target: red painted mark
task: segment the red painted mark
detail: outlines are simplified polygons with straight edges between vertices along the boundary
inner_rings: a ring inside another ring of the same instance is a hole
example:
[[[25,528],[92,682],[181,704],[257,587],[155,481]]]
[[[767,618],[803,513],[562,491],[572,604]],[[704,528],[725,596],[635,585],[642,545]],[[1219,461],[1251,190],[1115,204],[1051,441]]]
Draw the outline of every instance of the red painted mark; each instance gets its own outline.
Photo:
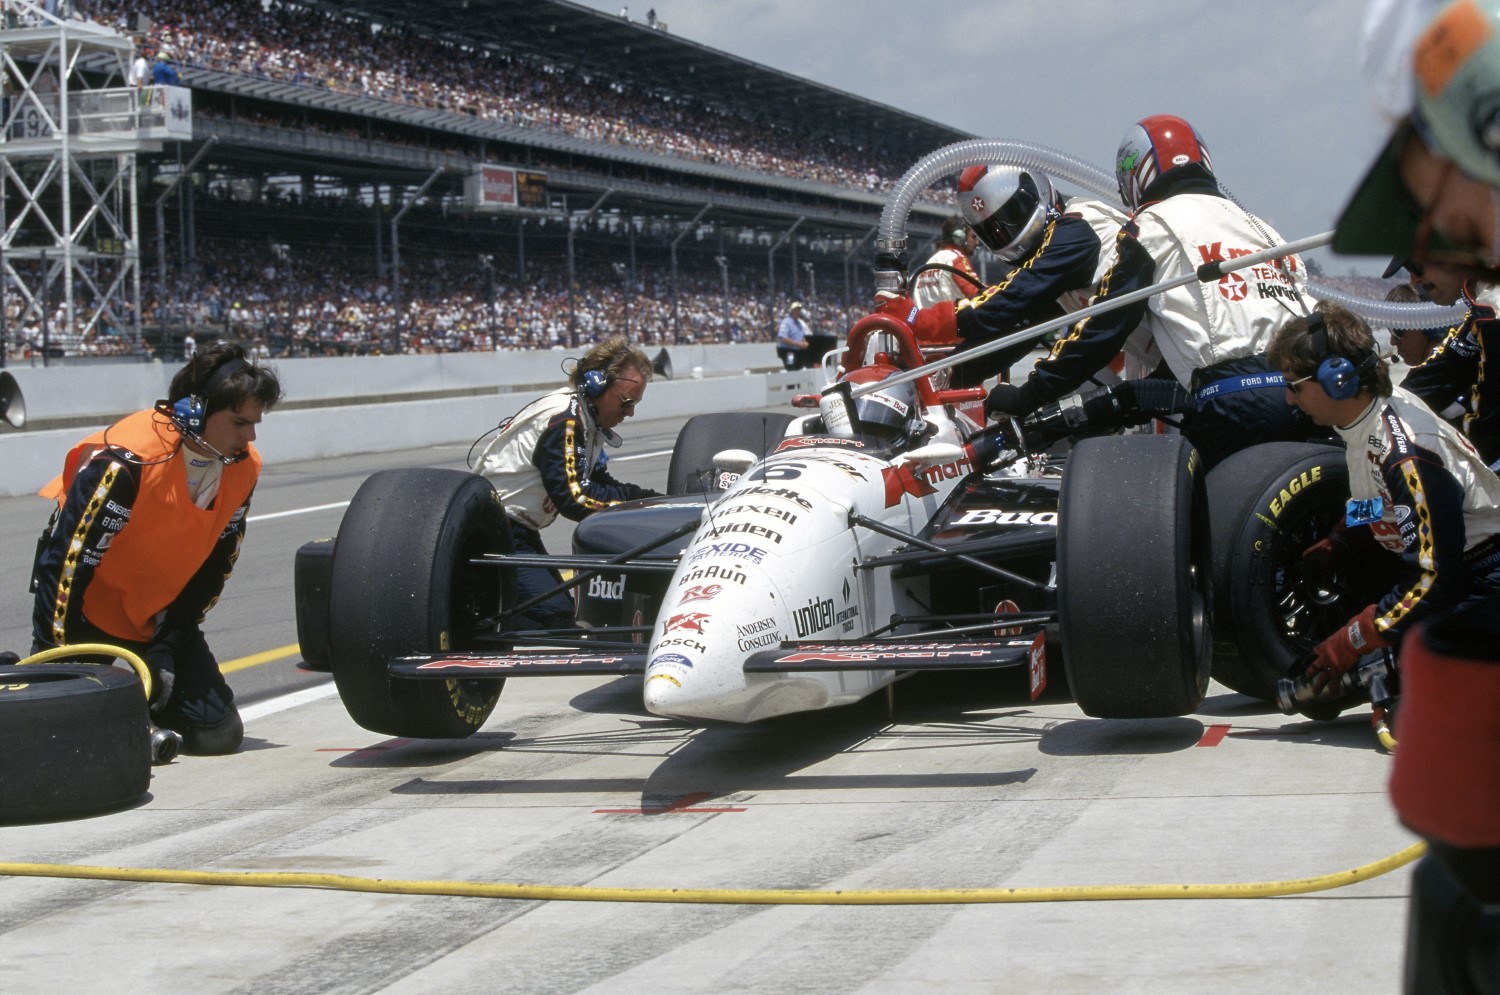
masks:
[[[396,748],[411,743],[410,739],[394,739],[368,746],[356,748],[318,748],[314,752],[341,752],[354,754],[370,752],[378,752]]]
[[[648,807],[592,810],[594,814],[658,815],[663,814],[708,814],[742,812],[746,810],[742,807],[694,807],[696,803],[710,797],[710,792],[695,792],[680,797],[664,805]]]
[[[1231,725],[1209,725],[1196,745],[1200,747],[1212,747],[1220,744],[1231,729]]]

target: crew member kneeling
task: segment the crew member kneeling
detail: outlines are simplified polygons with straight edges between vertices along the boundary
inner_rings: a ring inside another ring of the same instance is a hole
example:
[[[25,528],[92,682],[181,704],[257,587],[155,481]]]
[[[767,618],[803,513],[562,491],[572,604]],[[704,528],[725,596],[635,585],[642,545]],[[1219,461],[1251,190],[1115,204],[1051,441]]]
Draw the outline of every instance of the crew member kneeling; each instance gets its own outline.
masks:
[[[33,651],[82,643],[104,643],[124,647],[143,657],[152,674],[151,717],[157,725],[180,733],[186,753],[221,754],[236,752],[243,738],[243,725],[226,682],[199,626],[217,601],[236,560],[261,460],[252,443],[263,414],[281,400],[281,385],[274,371],[250,364],[241,346],[226,343],[201,351],[173,376],[167,400],[131,415],[72,448],[61,474],[39,492],[58,503],[39,546],[34,571]]]

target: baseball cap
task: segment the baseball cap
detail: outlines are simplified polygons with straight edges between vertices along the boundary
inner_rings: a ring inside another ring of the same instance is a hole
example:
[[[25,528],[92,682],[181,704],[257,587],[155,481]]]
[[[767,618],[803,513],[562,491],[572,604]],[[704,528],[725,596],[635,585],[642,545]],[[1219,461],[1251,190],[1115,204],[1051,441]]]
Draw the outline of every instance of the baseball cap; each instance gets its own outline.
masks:
[[[1400,175],[1400,157],[1408,142],[1418,137],[1411,117],[1414,110],[1413,49],[1430,18],[1442,8],[1433,0],[1372,0],[1363,23],[1360,45],[1361,69],[1374,102],[1385,117],[1396,122],[1393,131],[1339,216],[1331,248],[1341,254],[1406,256],[1411,252],[1422,212]]]
[[[1475,180],[1500,188],[1500,3],[1495,0],[1455,0],[1444,5],[1425,25],[1414,44],[1412,61],[1415,89],[1414,119],[1430,147]]]
[[[1400,174],[1400,157],[1408,141],[1416,140],[1414,129],[1409,119],[1398,125],[1361,181],[1336,222],[1332,249],[1337,253],[1349,255],[1386,255],[1404,259],[1412,250],[1422,211]]]

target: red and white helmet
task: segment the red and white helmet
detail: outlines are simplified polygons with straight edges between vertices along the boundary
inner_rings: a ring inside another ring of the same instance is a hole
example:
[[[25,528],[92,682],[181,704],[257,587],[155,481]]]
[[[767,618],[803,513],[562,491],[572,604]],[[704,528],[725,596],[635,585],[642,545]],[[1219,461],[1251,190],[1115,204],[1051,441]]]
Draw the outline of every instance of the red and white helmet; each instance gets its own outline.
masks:
[[[849,417],[844,395],[829,389],[819,401],[826,432],[831,435],[869,435],[888,442],[903,440],[924,422],[920,400],[914,384],[909,381],[857,396],[853,400],[853,419]],[[854,386],[879,383],[900,372],[895,366],[877,364],[852,370],[841,379]]]
[[[1212,174],[1212,165],[1209,152],[1194,128],[1182,118],[1172,115],[1154,115],[1143,119],[1127,130],[1118,149],[1116,163],[1116,177],[1121,197],[1128,210],[1135,211],[1146,201],[1145,192],[1157,179],[1175,169],[1196,163]]]
[[[1014,167],[977,165],[969,167],[961,174],[958,187],[959,205],[965,219],[981,241],[1004,261],[1010,262],[1020,259],[1033,250],[1040,241],[1046,223],[1055,212],[1057,198],[1050,180],[1043,174]]]

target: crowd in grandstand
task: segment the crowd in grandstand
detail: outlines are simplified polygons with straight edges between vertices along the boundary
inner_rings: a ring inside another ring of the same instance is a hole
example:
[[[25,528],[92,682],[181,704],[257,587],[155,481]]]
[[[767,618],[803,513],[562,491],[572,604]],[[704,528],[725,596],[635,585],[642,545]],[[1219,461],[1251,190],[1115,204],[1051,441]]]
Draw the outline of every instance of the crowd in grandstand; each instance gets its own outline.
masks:
[[[809,135],[772,120],[749,120],[700,104],[688,93],[666,96],[637,93],[612,80],[592,78],[542,61],[458,44],[389,27],[374,31],[368,22],[334,16],[280,0],[228,0],[206,5],[186,0],[101,0],[90,5],[91,18],[125,31],[137,13],[151,17],[155,42],[169,47],[181,64],[253,76],[459,113],[524,127],[547,129],[590,140],[621,144],[665,155],[868,191],[887,190],[925,149],[904,150],[901,154],[854,148],[825,136]]]
[[[690,271],[679,275],[675,324],[670,273],[643,266],[632,281],[611,271],[579,270],[571,301],[562,268],[533,262],[523,286],[499,272],[492,281],[469,262],[461,266],[442,256],[422,256],[404,268],[400,300],[391,275],[370,274],[348,265],[341,253],[300,249],[294,258],[277,259],[260,246],[215,242],[199,248],[199,261],[183,273],[171,272],[163,296],[149,279],[143,286],[142,317],[159,349],[170,353],[185,334],[213,334],[252,345],[265,356],[287,357],[545,348],[598,341],[620,331],[643,344],[773,341],[776,321],[786,302],[769,303],[764,292],[734,285],[726,301],[720,277]],[[19,293],[7,298],[8,353],[13,361],[41,355],[44,345],[58,355],[108,355],[135,352],[134,339],[104,322],[88,333],[71,329],[61,308],[51,308],[45,328],[37,310],[25,311]],[[868,309],[861,302],[847,309],[826,294],[813,299],[813,317],[818,329],[840,334]]]

